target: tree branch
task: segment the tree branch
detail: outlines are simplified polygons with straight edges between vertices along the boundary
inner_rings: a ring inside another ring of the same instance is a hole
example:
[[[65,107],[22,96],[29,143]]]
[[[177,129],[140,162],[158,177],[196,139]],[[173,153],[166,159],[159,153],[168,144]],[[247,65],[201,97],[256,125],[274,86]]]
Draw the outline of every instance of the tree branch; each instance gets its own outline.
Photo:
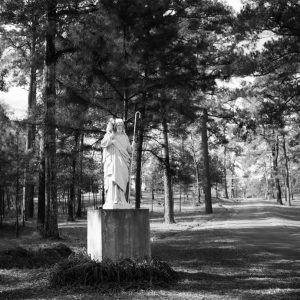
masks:
[[[77,51],[79,49],[75,47],[70,47],[68,48],[67,48],[56,51],[55,58],[56,60],[61,56],[64,54],[69,53],[73,53]]]
[[[84,7],[79,8],[81,9],[74,8],[62,9],[57,11],[57,16],[68,15],[73,15],[75,16],[87,14],[89,13],[98,11],[99,9],[100,8],[95,5],[91,4]]]
[[[161,163],[165,164],[164,159],[159,156],[151,149],[146,149],[142,151],[145,152],[149,152],[158,159]]]
[[[108,78],[108,77],[101,68],[100,69],[96,69],[94,70],[95,72],[99,77],[103,77],[107,82],[115,91],[120,97],[122,99],[124,98],[123,95],[114,84],[110,78]]]

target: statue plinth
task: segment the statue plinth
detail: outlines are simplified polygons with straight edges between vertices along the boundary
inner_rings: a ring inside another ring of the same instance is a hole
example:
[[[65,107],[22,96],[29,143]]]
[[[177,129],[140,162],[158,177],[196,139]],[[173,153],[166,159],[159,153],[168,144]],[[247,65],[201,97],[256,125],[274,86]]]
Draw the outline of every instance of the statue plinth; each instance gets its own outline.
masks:
[[[147,209],[100,209],[98,210],[88,210],[87,246],[87,250],[92,259],[99,261],[101,261],[106,258],[116,261],[127,258],[136,259],[151,258],[150,239],[149,210]]]

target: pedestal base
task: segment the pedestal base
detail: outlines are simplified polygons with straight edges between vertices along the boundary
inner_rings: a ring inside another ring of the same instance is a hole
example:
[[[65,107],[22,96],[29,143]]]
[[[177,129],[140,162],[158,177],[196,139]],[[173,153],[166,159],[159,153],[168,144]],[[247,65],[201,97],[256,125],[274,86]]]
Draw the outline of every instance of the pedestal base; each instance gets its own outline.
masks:
[[[145,258],[150,259],[151,255],[150,248],[150,236],[149,213],[148,209],[102,209],[98,210],[88,210],[87,250],[92,259],[100,261],[106,258],[116,261],[127,258],[134,259],[140,259]]]

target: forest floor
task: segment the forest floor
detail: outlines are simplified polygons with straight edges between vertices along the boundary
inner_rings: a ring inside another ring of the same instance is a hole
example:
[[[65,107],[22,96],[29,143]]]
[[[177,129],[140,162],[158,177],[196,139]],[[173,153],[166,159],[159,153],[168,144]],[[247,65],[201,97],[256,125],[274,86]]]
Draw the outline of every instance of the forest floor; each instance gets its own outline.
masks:
[[[176,224],[167,225],[163,224],[162,207],[156,204],[151,215],[151,245],[152,255],[158,257],[167,262],[179,273],[179,280],[175,285],[145,289],[115,290],[100,291],[94,288],[79,287],[73,288],[67,287],[58,289],[49,287],[48,280],[49,269],[44,268],[26,269],[0,269],[0,299],[300,299],[300,196],[293,201],[292,207],[276,205],[275,200],[249,199],[232,200],[214,199],[213,205],[214,213],[210,215],[205,215],[203,205],[195,207],[183,204],[182,211],[175,214]],[[27,248],[47,247],[56,243],[63,243],[76,251],[84,251],[86,247],[86,221],[84,218],[71,223],[61,221],[59,225],[61,238],[59,241],[42,239],[38,234],[33,231],[34,223],[28,222],[20,237],[16,239],[12,232],[1,230],[0,235],[0,253],[6,249],[20,246]],[[142,199],[147,202],[147,198]]]

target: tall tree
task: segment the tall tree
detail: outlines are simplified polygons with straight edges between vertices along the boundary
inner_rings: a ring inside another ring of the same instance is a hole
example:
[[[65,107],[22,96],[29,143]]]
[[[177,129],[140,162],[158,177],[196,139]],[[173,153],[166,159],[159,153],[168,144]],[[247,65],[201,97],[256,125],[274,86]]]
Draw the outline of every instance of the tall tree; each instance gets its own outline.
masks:
[[[44,53],[41,35],[37,33],[41,30],[40,24],[42,9],[41,5],[43,1],[5,0],[0,5],[0,11],[2,23],[10,26],[2,26],[1,29],[7,47],[15,52],[15,57],[11,61],[14,71],[13,76],[19,85],[28,84],[29,88],[28,99],[28,114],[27,137],[27,150],[30,157],[27,165],[25,181],[25,220],[29,217],[33,217],[34,209],[34,203],[33,199],[34,195],[34,155],[35,125],[36,120],[35,113],[37,86],[37,70],[41,69],[42,54]]]
[[[174,203],[172,186],[171,175],[170,158],[169,153],[169,149],[168,124],[165,116],[163,116],[162,122],[163,138],[164,142],[162,147],[164,164],[164,180],[165,200],[164,204],[165,206],[165,210],[164,217],[165,223],[173,223],[175,222],[174,217]]]
[[[211,188],[210,171],[208,147],[207,125],[208,121],[208,114],[207,109],[203,109],[202,122],[201,126],[202,136],[201,142],[202,144],[202,152],[204,163],[204,183],[205,203],[205,210],[207,214],[213,213],[212,207],[211,194]]]
[[[46,209],[45,236],[59,237],[58,226],[57,196],[56,175],[56,144],[55,121],[56,83],[56,65],[57,61],[55,40],[57,29],[57,1],[47,0],[46,3],[46,45],[45,68],[45,90],[44,94],[45,112],[44,122],[45,130],[44,128],[45,166],[46,198]]]
[[[29,121],[27,132],[27,150],[34,154],[35,150],[35,133],[36,129],[35,122],[35,116],[37,92],[37,68],[38,70],[37,61],[37,48],[38,17],[39,11],[38,7],[32,6],[31,11],[31,18],[30,16],[31,24],[31,32],[30,55],[30,77],[29,82],[28,105],[28,109]],[[29,174],[32,170],[34,168],[32,164],[29,163],[25,181],[25,216],[32,218],[34,213],[34,183]]]

